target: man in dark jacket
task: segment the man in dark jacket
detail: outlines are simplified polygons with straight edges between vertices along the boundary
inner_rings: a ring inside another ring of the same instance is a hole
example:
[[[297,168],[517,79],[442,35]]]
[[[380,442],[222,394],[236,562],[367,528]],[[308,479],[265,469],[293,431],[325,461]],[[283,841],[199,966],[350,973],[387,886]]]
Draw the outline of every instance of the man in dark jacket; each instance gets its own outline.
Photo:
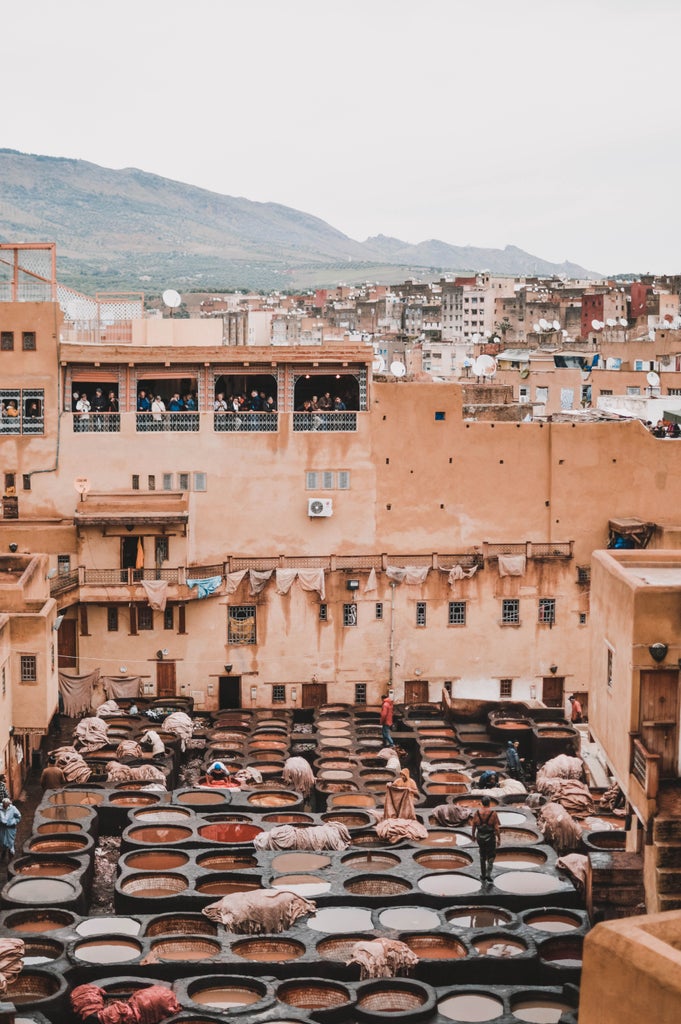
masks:
[[[496,854],[497,845],[501,842],[500,822],[496,811],[490,806],[491,802],[489,796],[482,796],[481,801],[482,807],[478,808],[471,820],[472,839],[478,843],[481,869],[481,877],[483,881],[491,881],[493,865]]]

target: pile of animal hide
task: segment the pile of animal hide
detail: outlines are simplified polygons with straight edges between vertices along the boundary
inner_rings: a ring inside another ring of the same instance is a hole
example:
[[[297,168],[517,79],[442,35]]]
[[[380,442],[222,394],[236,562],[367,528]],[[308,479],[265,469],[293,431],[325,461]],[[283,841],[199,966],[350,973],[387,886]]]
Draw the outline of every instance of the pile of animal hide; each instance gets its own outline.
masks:
[[[560,870],[564,871],[568,874],[576,889],[581,895],[585,894],[589,860],[586,856],[572,853],[560,858],[556,861],[556,867]]]
[[[134,991],[128,1000],[105,1001],[106,991],[92,984],[84,984],[73,989],[70,999],[72,1009],[79,1020],[102,1024],[157,1024],[180,1011],[181,1006],[171,989],[160,985],[154,985]]]
[[[559,778],[581,780],[584,778],[584,764],[581,758],[561,754],[543,764],[539,770],[536,778]]]
[[[141,746],[134,740],[127,739],[120,742],[116,750],[116,759],[120,761],[124,759],[140,759],[144,756]]]
[[[437,806],[432,810],[431,815],[435,823],[441,826],[450,827],[455,827],[464,824],[472,815],[474,809],[454,804],[442,804]]]
[[[287,786],[297,791],[305,798],[309,797],[315,782],[314,774],[308,761],[301,757],[289,757],[285,762],[282,775],[283,783]]]
[[[106,745],[108,741],[108,727],[102,719],[98,717],[85,718],[78,722],[75,731],[75,737],[81,750],[88,752],[97,750]]]
[[[588,787],[583,783],[573,779],[551,778],[541,778],[537,777],[537,790],[550,801],[561,804],[573,817],[584,817],[593,813],[594,809],[593,801]]]
[[[74,747],[70,746],[64,746],[53,751],[56,766],[62,769],[67,783],[81,784],[87,782],[91,775],[91,770],[80,753],[76,751]]]
[[[163,724],[163,729],[178,737],[181,742],[181,749],[183,752],[186,748],[187,741],[191,739],[193,732],[193,724],[191,719],[185,712],[173,712],[164,719]]]
[[[376,757],[386,761],[386,770],[392,771],[396,774],[400,773],[401,767],[399,758],[394,747],[384,747],[375,755]]]
[[[277,826],[269,831],[256,835],[253,841],[255,848],[259,850],[281,850],[285,849],[308,850],[345,850],[350,844],[350,834],[346,826],[338,822],[328,822],[323,825],[303,828],[288,824]]]
[[[565,808],[557,803],[549,802],[541,808],[537,817],[537,823],[546,840],[561,854],[578,849],[581,841],[582,827],[578,822],[574,820]]]
[[[405,839],[418,840],[427,838],[428,830],[415,818],[411,819],[395,818],[391,817],[377,823],[375,827],[376,832],[381,839],[393,844]]]
[[[97,717],[104,717],[121,713],[121,709],[115,700],[111,699],[95,708]]]
[[[0,995],[6,993],[8,986],[14,982],[22,970],[25,948],[23,940],[14,938],[2,938],[0,942]]]
[[[202,913],[210,919],[222,924],[228,931],[241,934],[279,933],[291,927],[299,918],[316,912],[316,904],[293,892],[266,889],[231,894],[203,908]]]
[[[385,938],[378,938],[373,940],[362,940],[354,944],[351,951],[351,958],[345,962],[347,966],[357,964],[360,968],[360,976],[361,980],[372,978],[385,978],[408,974],[411,969],[419,963],[419,958],[405,943]]]
[[[159,768],[149,764],[134,766],[121,764],[113,760],[106,763],[107,781],[114,783],[134,781],[151,781],[165,783],[166,778],[164,772]]]

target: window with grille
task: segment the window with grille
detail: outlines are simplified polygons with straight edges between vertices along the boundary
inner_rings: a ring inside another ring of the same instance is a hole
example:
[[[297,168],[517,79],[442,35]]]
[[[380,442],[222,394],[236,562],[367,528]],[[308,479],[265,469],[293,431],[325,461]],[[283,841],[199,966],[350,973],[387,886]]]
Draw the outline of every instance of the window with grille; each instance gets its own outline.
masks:
[[[337,482],[338,489],[350,489],[350,471],[339,471],[338,474],[338,484]]]
[[[612,690],[613,684],[613,652],[608,646],[607,651],[607,660],[606,675],[607,687]]]
[[[577,582],[580,584],[586,584],[590,583],[590,575],[591,571],[590,566],[577,566]]]
[[[343,626],[357,626],[357,605],[354,603],[348,603],[343,605]]]
[[[516,625],[520,623],[519,606],[519,599],[502,599],[501,620],[502,624],[507,625]]]
[[[33,682],[37,681],[37,657],[34,655],[21,655],[20,660],[20,676],[21,682]]]
[[[538,622],[551,625],[555,623],[555,619],[556,603],[554,598],[540,598],[538,605]]]
[[[355,704],[366,704],[367,698],[367,685],[363,683],[357,683],[354,688],[355,698]]]
[[[204,472],[194,472],[193,477],[193,490],[199,492],[205,492],[207,489],[207,474]]]
[[[587,623],[587,613],[583,612],[579,613],[579,625],[586,625]]]
[[[319,621],[328,621],[328,608],[327,604],[323,603],[319,605]]]
[[[272,703],[286,703],[286,686],[277,684],[272,686]]]
[[[155,537],[155,560],[158,566],[161,562],[169,561],[169,538],[164,536]]]
[[[236,605],[228,607],[228,644],[256,644],[256,605]]]
[[[322,481],[321,485],[322,489],[334,489],[335,483],[335,473],[331,471],[324,471],[322,474]]]
[[[118,631],[119,626],[118,621],[118,607],[114,606],[107,607],[107,631],[114,632]]]
[[[426,627],[426,602],[416,602],[416,625],[420,627]]]
[[[178,473],[178,490],[186,491],[190,489],[190,475],[188,472]]]
[[[23,351],[36,351],[36,332],[28,331],[26,332],[22,332],[22,347]]]
[[[145,630],[153,630],[153,611],[149,605],[144,604],[139,606],[137,624],[138,631]]]
[[[378,601],[375,605],[375,617],[378,621],[383,619],[383,603]]]
[[[4,665],[2,668],[2,693],[3,699],[6,695],[6,668]]]
[[[500,699],[509,699],[512,697],[513,681],[512,679],[500,679],[500,689],[499,693]]]
[[[31,490],[31,474],[22,474],[22,486],[24,490]]]
[[[462,626],[466,624],[466,601],[454,601],[449,603],[448,608],[448,625],[453,625]]]
[[[131,490],[140,490],[140,477],[136,474],[132,474]]]
[[[2,331],[0,334],[0,351],[14,351],[14,334],[10,331]]]
[[[148,475],[148,491],[155,491],[156,487],[156,480],[155,475]]]
[[[162,477],[162,484],[163,490],[169,491],[173,490],[173,473],[164,473]]]
[[[57,567],[59,575],[64,575],[69,573],[71,569],[71,556],[67,554],[61,554],[57,556]]]
[[[306,474],[306,489],[310,489],[314,490],[318,488],[318,474],[314,471],[307,471]]]
[[[170,605],[166,605],[163,614],[163,626],[164,630],[174,630],[174,607]]]

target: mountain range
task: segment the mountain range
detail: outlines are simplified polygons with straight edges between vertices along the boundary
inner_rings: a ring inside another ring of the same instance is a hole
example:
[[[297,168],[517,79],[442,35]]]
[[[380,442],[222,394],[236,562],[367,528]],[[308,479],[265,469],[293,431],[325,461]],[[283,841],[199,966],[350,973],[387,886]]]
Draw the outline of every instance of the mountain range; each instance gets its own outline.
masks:
[[[600,276],[573,263],[552,264],[511,245],[503,249],[463,247],[433,239],[413,245],[381,234],[359,243],[315,216],[275,203],[264,203],[223,195],[132,168],[108,169],[83,160],[49,157],[0,148],[0,242],[57,242],[58,280],[82,290],[134,290],[147,292],[171,286],[187,291],[243,289],[296,289],[373,280],[394,284],[408,277],[435,278],[441,273],[487,270],[500,274],[592,278]]]

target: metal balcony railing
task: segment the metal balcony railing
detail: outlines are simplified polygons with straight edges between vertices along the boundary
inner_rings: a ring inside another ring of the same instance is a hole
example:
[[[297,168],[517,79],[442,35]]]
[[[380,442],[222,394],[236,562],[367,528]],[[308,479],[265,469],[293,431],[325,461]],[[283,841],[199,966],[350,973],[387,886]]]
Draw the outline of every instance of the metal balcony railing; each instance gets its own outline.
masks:
[[[173,412],[146,412],[136,413],[136,432],[199,432],[199,413],[192,411],[175,411]]]
[[[320,411],[311,413],[303,412],[293,412],[293,432],[355,432],[357,428],[357,414],[353,412]]]
[[[90,413],[86,416],[74,414],[73,421],[73,432],[88,433],[116,433],[120,432],[120,413],[101,413]]]
[[[233,412],[214,412],[214,431],[219,432],[278,432],[278,414],[274,412],[245,411],[237,413]]]

